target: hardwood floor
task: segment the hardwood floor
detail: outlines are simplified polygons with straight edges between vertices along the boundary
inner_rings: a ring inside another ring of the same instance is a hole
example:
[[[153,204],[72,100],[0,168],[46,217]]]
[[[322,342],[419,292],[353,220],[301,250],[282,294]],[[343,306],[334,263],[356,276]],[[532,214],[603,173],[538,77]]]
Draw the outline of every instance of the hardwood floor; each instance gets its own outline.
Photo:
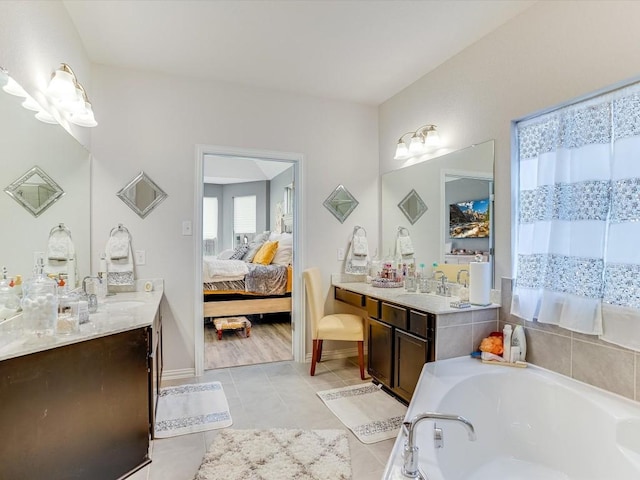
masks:
[[[292,350],[291,324],[289,319],[280,317],[260,319],[256,317],[249,317],[252,323],[250,337],[246,338],[242,330],[223,331],[222,339],[218,340],[216,330],[212,323],[205,324],[205,370],[289,360],[293,359]]]

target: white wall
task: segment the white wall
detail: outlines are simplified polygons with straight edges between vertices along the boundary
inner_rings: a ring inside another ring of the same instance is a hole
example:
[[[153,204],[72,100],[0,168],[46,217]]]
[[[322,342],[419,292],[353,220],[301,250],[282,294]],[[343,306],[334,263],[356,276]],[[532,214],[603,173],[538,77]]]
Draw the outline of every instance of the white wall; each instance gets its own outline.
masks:
[[[90,63],[75,27],[62,3],[57,1],[21,1],[5,0],[0,2],[0,66],[5,67],[24,89],[36,99],[42,98],[42,94],[47,86],[52,72],[63,62],[69,64],[91,98]],[[90,147],[90,129],[67,125],[70,132],[85,146]],[[97,120],[100,121],[99,114],[96,114]]]
[[[400,135],[427,123],[436,123],[447,149],[458,149],[489,139],[496,139],[495,223],[496,227],[496,278],[511,275],[511,172],[510,125],[512,120],[629,78],[639,75],[640,37],[637,21],[640,16],[640,2],[599,1],[594,2],[562,1],[538,3],[418,81],[380,106],[380,161],[381,173],[399,168],[404,164],[393,160],[395,145]]]
[[[93,164],[92,257],[95,261],[104,247],[110,228],[122,221],[132,233],[134,249],[146,249],[147,264],[137,269],[137,277],[165,277],[166,300],[163,306],[165,333],[165,369],[172,370],[193,368],[194,344],[193,296],[202,286],[194,284],[194,238],[181,236],[182,220],[194,220],[195,144],[205,144],[254,149],[303,153],[303,177],[304,210],[301,214],[304,236],[301,241],[306,266],[318,265],[322,270],[328,295],[330,274],[342,268],[336,257],[337,247],[345,248],[354,224],[363,225],[370,233],[378,230],[378,171],[377,108],[219,83],[99,66],[93,67],[92,99],[96,115],[100,117],[100,126],[94,130],[92,141]],[[157,209],[142,220],[117,198],[115,193],[140,170],[144,170],[169,196]],[[344,224],[340,224],[323,206],[322,202],[340,182],[344,184],[361,203]],[[294,272],[299,279],[302,272]]]

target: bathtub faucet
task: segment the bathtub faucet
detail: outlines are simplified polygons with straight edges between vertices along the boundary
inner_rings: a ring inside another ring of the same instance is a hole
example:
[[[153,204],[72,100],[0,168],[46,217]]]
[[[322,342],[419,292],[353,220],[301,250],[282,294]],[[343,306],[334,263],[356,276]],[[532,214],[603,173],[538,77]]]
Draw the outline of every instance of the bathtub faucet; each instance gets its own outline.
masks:
[[[418,466],[418,453],[419,449],[415,442],[415,431],[418,425],[421,421],[430,419],[434,420],[451,421],[460,423],[467,429],[468,435],[470,441],[476,441],[476,435],[473,425],[465,418],[461,416],[432,412],[426,412],[415,416],[409,421],[403,422],[403,430],[407,438],[404,445],[403,458],[403,465],[402,472],[404,476],[411,478],[424,478],[420,472]]]

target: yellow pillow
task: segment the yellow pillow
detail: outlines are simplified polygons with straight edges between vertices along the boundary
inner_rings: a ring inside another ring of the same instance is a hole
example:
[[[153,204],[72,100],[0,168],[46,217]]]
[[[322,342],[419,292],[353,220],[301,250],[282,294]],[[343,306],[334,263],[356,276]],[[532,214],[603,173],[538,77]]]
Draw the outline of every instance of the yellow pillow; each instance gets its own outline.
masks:
[[[266,241],[261,247],[258,251],[253,259],[253,263],[266,265],[270,265],[277,251],[279,242],[277,241]]]

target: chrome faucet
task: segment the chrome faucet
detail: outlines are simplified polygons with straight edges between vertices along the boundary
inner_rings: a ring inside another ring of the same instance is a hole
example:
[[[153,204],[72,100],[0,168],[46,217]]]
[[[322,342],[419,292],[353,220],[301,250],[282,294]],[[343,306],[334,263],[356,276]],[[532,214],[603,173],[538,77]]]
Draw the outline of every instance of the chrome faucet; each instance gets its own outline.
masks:
[[[403,430],[407,438],[404,445],[402,474],[406,477],[427,480],[418,468],[418,455],[419,447],[415,445],[415,431],[419,423],[429,419],[434,420],[451,421],[460,423],[467,429],[468,435],[470,441],[475,441],[476,437],[475,430],[472,424],[465,418],[461,416],[432,412],[426,412],[415,416],[409,421],[403,422]],[[442,439],[440,431],[440,441]]]
[[[466,269],[462,269],[458,271],[456,279],[457,284],[460,284],[460,278],[462,273],[466,273],[467,275],[467,282],[465,282],[464,286],[466,287],[468,282],[469,276],[469,271]]]

